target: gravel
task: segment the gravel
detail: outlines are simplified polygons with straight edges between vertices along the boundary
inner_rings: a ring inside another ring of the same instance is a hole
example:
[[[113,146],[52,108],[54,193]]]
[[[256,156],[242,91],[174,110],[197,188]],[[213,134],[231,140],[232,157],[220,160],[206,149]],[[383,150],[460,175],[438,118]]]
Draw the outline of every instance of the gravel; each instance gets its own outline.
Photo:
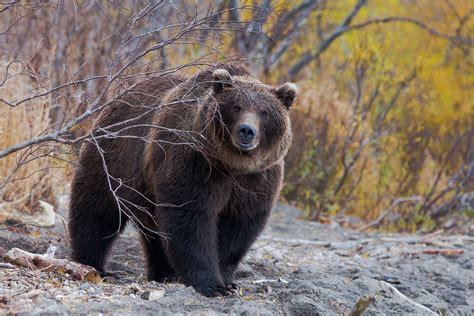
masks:
[[[75,281],[66,275],[0,266],[0,314],[16,313],[37,314],[124,314],[157,315],[194,314],[273,315],[277,314],[298,315],[332,315],[349,314],[357,303],[367,300],[364,315],[392,314],[474,314],[474,237],[437,233],[426,236],[357,232],[340,227],[336,224],[329,225],[299,220],[300,212],[290,206],[279,205],[273,213],[267,229],[253,246],[237,273],[240,293],[227,298],[205,298],[190,288],[178,283],[165,283],[147,282],[144,276],[144,263],[136,232],[132,227],[128,227],[115,246],[107,269],[120,271],[118,278],[109,278],[99,284]],[[50,230],[17,227],[0,231],[0,256],[14,246],[31,252],[44,253],[53,246],[57,247],[54,255],[60,258],[69,255],[62,220]],[[428,249],[441,249],[439,254],[423,253]],[[457,249],[457,253],[448,253],[445,249]]]

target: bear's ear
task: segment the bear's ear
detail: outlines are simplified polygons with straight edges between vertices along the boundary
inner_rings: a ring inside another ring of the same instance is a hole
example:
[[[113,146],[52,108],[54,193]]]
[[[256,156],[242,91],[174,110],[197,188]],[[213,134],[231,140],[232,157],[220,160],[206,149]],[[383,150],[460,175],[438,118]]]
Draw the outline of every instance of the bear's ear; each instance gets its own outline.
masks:
[[[285,106],[285,107],[289,109],[293,104],[294,100],[295,100],[298,88],[296,84],[288,82],[275,89],[275,93],[277,97]]]
[[[232,86],[232,79],[230,74],[227,70],[219,68],[213,71],[213,89],[215,94],[217,94]]]

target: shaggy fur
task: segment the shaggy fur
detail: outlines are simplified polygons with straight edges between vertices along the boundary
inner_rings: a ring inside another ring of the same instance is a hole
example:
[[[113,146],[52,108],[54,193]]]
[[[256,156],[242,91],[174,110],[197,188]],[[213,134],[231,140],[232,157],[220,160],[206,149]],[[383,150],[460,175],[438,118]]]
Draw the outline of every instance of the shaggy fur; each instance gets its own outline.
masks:
[[[295,87],[289,83],[277,88],[262,84],[252,76],[248,70],[236,64],[225,64],[198,72],[194,77],[186,78],[174,75],[148,80],[139,86],[101,114],[97,122],[92,141],[83,147],[72,187],[69,228],[73,259],[103,271],[106,258],[112,244],[127,222],[131,220],[140,230],[147,260],[148,279],[159,281],[176,277],[206,296],[226,295],[233,284],[233,276],[235,269],[263,228],[281,188],[283,173],[283,159],[291,143],[289,109],[295,97]],[[239,147],[237,134],[242,124],[253,125],[256,134],[250,151]]]

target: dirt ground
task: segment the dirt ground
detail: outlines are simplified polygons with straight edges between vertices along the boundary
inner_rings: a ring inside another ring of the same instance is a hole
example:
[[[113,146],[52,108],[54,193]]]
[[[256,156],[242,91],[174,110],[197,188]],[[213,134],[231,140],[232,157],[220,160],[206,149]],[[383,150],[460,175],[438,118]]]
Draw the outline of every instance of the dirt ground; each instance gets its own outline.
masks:
[[[447,236],[440,232],[428,235],[396,235],[360,233],[342,228],[335,224],[329,225],[299,220],[299,210],[280,204],[274,212],[267,228],[253,247],[238,271],[239,294],[224,298],[206,298],[196,293],[192,288],[176,283],[161,284],[144,280],[143,258],[136,233],[132,227],[128,227],[114,248],[108,266],[109,270],[121,271],[118,279],[106,279],[100,284],[72,280],[68,275],[17,268],[4,264],[0,265],[0,314],[18,313],[35,314],[133,314],[146,315],[205,314],[272,315],[277,314],[300,315],[333,315],[350,314],[356,306],[367,306],[363,315],[396,314],[447,314],[474,315],[474,237],[465,235]],[[38,253],[50,252],[60,259],[68,256],[67,243],[64,237],[64,220],[59,219],[50,231],[33,227],[0,230],[0,260],[9,248],[16,247]]]

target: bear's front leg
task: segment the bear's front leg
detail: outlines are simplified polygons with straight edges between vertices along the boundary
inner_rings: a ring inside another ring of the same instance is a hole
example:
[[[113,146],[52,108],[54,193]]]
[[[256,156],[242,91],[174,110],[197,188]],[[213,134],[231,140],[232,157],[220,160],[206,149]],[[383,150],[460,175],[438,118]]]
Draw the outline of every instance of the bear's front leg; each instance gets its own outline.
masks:
[[[210,174],[209,169],[202,165],[200,159],[178,159],[173,167],[179,166],[178,162],[189,164],[176,170],[167,170],[166,174],[161,176],[160,184],[155,187],[156,202],[162,206],[157,206],[155,214],[161,235],[161,242],[169,263],[179,279],[184,283],[192,286],[200,293],[206,296],[230,295],[230,293],[225,287],[220,272],[217,245],[217,218],[218,212],[225,204],[230,194],[230,185],[226,188],[227,179],[219,175]],[[180,174],[178,170],[185,170],[187,174]]]
[[[234,289],[238,287],[234,282],[234,275],[236,268],[264,227],[272,207],[264,207],[256,212],[256,210],[246,210],[241,208],[240,216],[233,214],[223,214],[219,221],[219,251],[221,272],[223,281],[227,288]],[[255,212],[252,217],[244,213],[246,211]]]
[[[160,208],[158,217],[161,228],[161,232],[166,236],[163,244],[168,260],[183,283],[193,286],[197,292],[207,296],[230,295],[226,289],[220,274],[216,240],[217,233],[216,226],[216,217],[205,210],[190,206]]]
[[[281,186],[283,164],[278,164],[262,172],[241,176],[236,178],[237,183],[225,211],[219,215],[218,228],[218,236],[220,265],[222,277],[224,282],[228,288],[236,288],[234,281],[234,273],[240,262],[264,228],[271,211],[274,206],[279,194]]]

